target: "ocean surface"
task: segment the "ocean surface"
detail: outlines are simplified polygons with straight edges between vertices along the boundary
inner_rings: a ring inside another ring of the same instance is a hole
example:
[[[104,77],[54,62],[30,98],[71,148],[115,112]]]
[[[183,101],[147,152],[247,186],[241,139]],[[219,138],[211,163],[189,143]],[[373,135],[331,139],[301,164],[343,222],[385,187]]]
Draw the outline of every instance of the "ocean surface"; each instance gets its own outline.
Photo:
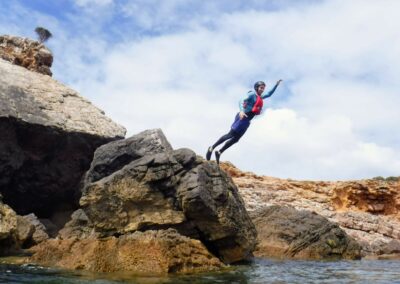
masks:
[[[144,283],[148,284],[163,283],[189,283],[193,284],[202,283],[314,283],[400,283],[400,260],[372,260],[350,261],[300,261],[256,259],[251,263],[235,266],[223,272],[201,274],[185,276],[157,277],[136,277],[132,275],[119,273],[107,274],[68,271],[31,265],[20,265],[0,264],[0,283],[105,283]]]

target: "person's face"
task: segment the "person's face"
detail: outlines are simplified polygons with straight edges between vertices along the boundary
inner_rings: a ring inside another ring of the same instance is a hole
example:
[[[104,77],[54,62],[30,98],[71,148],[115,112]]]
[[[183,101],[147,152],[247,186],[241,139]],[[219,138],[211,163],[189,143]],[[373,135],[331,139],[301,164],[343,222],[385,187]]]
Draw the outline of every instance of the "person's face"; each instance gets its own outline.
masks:
[[[265,85],[260,85],[258,88],[257,92],[260,96],[264,91],[265,89]]]

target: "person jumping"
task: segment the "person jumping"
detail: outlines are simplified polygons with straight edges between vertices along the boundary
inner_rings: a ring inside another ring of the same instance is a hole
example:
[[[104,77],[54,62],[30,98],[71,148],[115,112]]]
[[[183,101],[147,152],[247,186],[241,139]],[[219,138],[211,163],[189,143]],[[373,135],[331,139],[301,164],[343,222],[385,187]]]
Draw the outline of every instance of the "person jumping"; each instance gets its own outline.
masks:
[[[278,80],[274,87],[266,94],[262,95],[265,89],[266,85],[263,81],[259,81],[254,84],[254,91],[250,91],[245,99],[241,101],[239,105],[240,111],[236,115],[233,123],[229,132],[217,140],[214,145],[210,146],[207,151],[206,155],[206,159],[210,160],[213,150],[219,145],[225,141],[228,140],[223,146],[220,150],[215,150],[215,155],[217,163],[219,164],[220,157],[223,152],[231,146],[239,141],[239,139],[243,136],[250,124],[250,122],[255,116],[260,114],[263,106],[263,100],[271,96],[275,91],[278,86],[283,80]]]

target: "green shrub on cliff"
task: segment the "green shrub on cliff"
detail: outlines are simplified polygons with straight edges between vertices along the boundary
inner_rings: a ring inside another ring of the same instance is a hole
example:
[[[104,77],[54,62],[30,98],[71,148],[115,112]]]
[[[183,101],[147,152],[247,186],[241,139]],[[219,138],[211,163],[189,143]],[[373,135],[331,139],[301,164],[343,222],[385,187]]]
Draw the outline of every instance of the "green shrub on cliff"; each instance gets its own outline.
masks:
[[[378,176],[373,178],[375,180],[376,180],[393,182],[398,181],[400,180],[400,177],[390,176],[386,178],[385,178],[381,176]]]
[[[387,181],[399,181],[400,179],[400,177],[390,176],[391,177],[387,177],[386,180]]]
[[[48,40],[53,35],[48,30],[42,27],[36,27],[35,31],[37,34],[39,38],[39,42],[42,43]]]

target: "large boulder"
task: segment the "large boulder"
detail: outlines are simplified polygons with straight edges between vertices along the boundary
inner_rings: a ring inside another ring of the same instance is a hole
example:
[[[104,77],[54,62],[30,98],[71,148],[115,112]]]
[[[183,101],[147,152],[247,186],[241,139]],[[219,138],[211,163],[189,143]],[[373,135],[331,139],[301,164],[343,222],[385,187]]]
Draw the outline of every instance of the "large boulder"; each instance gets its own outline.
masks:
[[[12,64],[0,59],[0,132],[2,136],[0,143],[0,192],[4,197],[4,202],[10,206],[20,215],[34,213],[40,218],[48,218],[58,210],[69,210],[77,208],[77,202],[80,196],[79,185],[82,177],[89,167],[95,150],[99,146],[114,140],[123,138],[125,134],[125,129],[107,118],[102,111],[83,98],[75,91],[63,85],[49,77]]]
[[[85,180],[85,184],[97,181],[107,176],[120,169],[132,161],[140,158],[146,155],[165,152],[174,150],[170,144],[161,130],[162,129],[149,129],[141,132],[127,139],[114,141],[101,146],[95,151],[93,159],[90,168],[86,174]]]
[[[331,222],[327,219],[313,212],[302,210],[298,210],[289,206],[281,206],[276,205],[252,212],[251,215],[258,232],[259,242],[255,255],[262,257],[277,257],[303,259],[357,259],[361,257],[361,247],[355,240],[347,235],[338,225]]]
[[[225,266],[223,263],[209,252],[205,246],[198,240],[194,240],[179,234],[174,229],[152,231],[136,232],[118,237],[112,237],[104,239],[95,239],[91,238],[83,239],[70,239],[62,240],[52,239],[33,248],[34,257],[30,260],[49,266],[56,266],[71,269],[83,269],[98,272],[112,272],[121,271],[144,275],[160,275],[170,273],[190,273],[217,270]]]
[[[71,219],[59,233],[58,238],[63,240],[74,239],[99,239],[130,234],[140,231],[174,229],[183,236],[199,240],[205,245],[210,252],[226,263],[239,261],[251,256],[256,244],[256,230],[244,207],[244,203],[231,179],[213,162],[206,161],[189,149],[173,150],[160,129],[155,129],[142,132],[128,139],[108,143],[97,149],[91,166],[86,174],[80,202],[81,208],[74,212]]]

